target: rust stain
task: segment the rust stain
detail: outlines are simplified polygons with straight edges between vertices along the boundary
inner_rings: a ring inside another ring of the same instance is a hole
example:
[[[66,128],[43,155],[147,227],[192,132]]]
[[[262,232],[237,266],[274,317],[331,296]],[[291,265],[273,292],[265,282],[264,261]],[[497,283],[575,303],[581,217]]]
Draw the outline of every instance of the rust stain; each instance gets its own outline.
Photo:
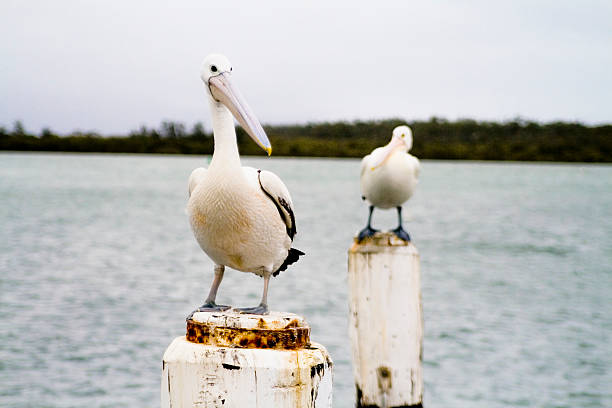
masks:
[[[378,386],[383,393],[387,393],[392,387],[392,377],[390,368],[385,366],[380,366],[377,368]]]
[[[388,367],[387,367],[382,366],[378,368],[378,373],[381,378],[385,379],[390,377],[391,375],[390,371]]]
[[[292,319],[285,327],[285,329],[296,327],[299,327],[299,323],[297,319]]]
[[[373,246],[384,247],[407,246],[411,245],[411,242],[407,242],[400,239],[390,232],[377,232],[373,236],[364,238],[360,243],[355,236],[353,243],[349,250],[349,253],[364,252],[369,252],[367,248]]]
[[[350,249],[349,248],[349,253],[353,253],[357,252],[358,249],[360,245],[357,241],[357,238],[354,238],[354,241]]]
[[[294,326],[281,329],[271,329],[260,327],[265,326],[265,322],[260,321],[257,328],[249,329],[213,326],[190,319],[187,322],[186,337],[188,341],[201,344],[216,345],[222,347],[257,348],[270,349],[299,349],[304,348],[310,345],[310,327],[297,327],[297,321]]]

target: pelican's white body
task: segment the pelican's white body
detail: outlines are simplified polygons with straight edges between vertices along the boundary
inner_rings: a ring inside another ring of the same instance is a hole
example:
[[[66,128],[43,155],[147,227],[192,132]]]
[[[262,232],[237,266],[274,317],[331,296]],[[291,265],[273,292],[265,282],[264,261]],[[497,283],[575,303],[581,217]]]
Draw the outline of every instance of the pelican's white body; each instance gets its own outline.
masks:
[[[408,153],[398,149],[392,152],[390,156],[385,160],[383,164],[375,168],[373,164],[380,160],[380,156],[385,154],[384,146],[376,149],[362,159],[361,166],[361,175],[360,180],[362,196],[366,198],[373,206],[383,209],[394,208],[400,206],[412,196],[417,186],[420,166],[418,159]]]
[[[249,167],[236,167],[217,172],[213,162],[207,172],[196,168],[193,178],[201,177],[193,189],[187,207],[191,227],[200,246],[216,264],[228,266],[239,271],[256,273],[261,276],[266,272],[270,273],[277,270],[286,258],[292,242],[286,231],[286,226],[272,200],[266,196],[259,184],[257,170]],[[268,177],[274,173],[264,172]]]

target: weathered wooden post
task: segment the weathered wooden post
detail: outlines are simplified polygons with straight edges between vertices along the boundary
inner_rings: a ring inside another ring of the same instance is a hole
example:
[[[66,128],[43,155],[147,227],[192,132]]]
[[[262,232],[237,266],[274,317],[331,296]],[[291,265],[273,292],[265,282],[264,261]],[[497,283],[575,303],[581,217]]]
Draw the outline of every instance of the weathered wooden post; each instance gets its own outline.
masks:
[[[318,344],[310,342],[310,329],[304,319],[294,314],[273,312],[268,315],[252,315],[229,312],[197,312],[187,322],[187,334],[174,340],[164,354],[161,393],[161,408],[230,407],[278,407],[331,407],[332,397],[332,362],[325,348]]]
[[[422,358],[423,324],[420,283],[419,255],[415,246],[398,238],[393,234],[380,232],[360,243],[355,242],[349,250],[348,267],[349,297],[349,331],[352,349],[353,369],[357,393],[357,407],[421,407],[423,392]]]

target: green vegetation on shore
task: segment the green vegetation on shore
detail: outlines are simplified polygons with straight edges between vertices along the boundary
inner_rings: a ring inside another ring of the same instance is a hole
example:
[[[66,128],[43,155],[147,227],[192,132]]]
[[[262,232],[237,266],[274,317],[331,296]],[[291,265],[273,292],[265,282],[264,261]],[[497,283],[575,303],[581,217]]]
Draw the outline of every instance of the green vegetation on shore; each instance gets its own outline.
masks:
[[[588,126],[578,123],[556,122],[543,124],[529,121],[515,120],[501,123],[466,120],[449,121],[435,118],[425,121],[406,121],[399,119],[376,121],[339,122],[284,126],[265,126],[276,156],[353,157],[362,157],[375,148],[388,143],[393,127],[407,122],[413,129],[414,138],[413,155],[423,159],[494,160],[583,162],[612,162],[612,125]],[[60,136],[45,128],[39,135],[29,134],[20,122],[16,122],[12,131],[0,126],[0,150],[32,151],[142,153],[189,154],[210,154],[214,151],[212,135],[199,123],[188,131],[183,124],[163,121],[159,129],[149,129],[144,127],[125,136],[108,137],[90,133],[76,133]],[[249,138],[239,126],[237,132],[240,152],[247,155],[264,154]]]

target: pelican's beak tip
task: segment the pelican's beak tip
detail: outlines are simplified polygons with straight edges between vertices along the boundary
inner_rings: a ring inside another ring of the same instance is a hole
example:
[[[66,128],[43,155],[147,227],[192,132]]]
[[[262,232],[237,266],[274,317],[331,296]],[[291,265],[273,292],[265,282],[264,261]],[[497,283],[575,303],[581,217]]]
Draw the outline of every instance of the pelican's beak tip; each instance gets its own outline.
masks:
[[[265,149],[269,157],[270,155],[271,157],[272,151],[272,147],[268,147]]]

